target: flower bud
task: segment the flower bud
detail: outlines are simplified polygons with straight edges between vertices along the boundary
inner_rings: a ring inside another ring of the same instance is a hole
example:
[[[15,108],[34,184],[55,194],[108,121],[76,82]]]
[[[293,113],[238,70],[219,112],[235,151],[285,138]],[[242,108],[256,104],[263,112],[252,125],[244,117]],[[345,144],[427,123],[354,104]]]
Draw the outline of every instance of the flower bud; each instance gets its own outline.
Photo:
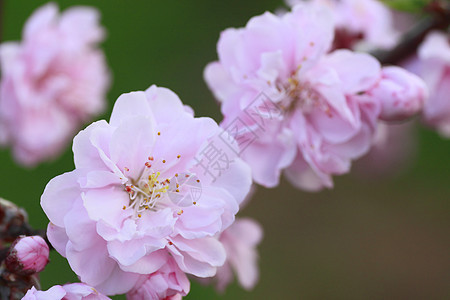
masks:
[[[39,236],[20,236],[11,246],[7,257],[5,263],[8,270],[14,273],[22,275],[29,275],[40,272],[44,269],[49,260],[49,247],[43,238]]]
[[[127,293],[127,299],[130,300],[153,299],[178,300],[183,296],[187,295],[190,289],[190,283],[185,273],[181,270],[173,259],[169,259],[160,269],[141,279],[131,291]]]
[[[392,66],[383,68],[382,73],[382,78],[378,85],[371,91],[372,94],[375,98],[380,99],[382,108],[380,116],[380,119],[386,121],[401,121],[414,115],[421,111],[428,94],[428,90],[422,79],[415,75],[399,67]]]
[[[0,198],[0,241],[8,243],[12,243],[20,234],[26,234],[29,228],[27,223],[28,219],[27,213],[21,208],[20,208],[13,203],[4,199]]]

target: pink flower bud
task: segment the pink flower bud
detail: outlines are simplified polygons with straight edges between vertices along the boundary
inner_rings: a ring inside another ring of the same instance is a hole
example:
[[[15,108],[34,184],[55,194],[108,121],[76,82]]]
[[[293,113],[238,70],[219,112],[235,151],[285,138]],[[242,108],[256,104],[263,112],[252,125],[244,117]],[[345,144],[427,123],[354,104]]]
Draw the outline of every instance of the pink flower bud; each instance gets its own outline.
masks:
[[[380,119],[386,121],[400,121],[410,117],[416,114],[422,110],[425,101],[428,95],[428,90],[422,79],[415,75],[399,67],[392,66],[383,68],[382,73],[382,78],[378,85],[371,91],[373,96],[381,101],[382,106],[382,110],[380,115]]]
[[[22,275],[28,275],[42,271],[48,262],[49,252],[49,248],[44,239],[39,236],[20,236],[11,246],[9,253],[5,261],[6,266],[9,271]]]

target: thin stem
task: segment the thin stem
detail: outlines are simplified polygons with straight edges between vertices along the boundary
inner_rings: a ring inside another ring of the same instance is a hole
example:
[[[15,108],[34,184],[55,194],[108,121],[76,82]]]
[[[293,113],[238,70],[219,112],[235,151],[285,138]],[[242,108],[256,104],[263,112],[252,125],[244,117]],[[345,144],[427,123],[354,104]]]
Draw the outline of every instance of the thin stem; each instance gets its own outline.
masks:
[[[372,54],[383,64],[397,64],[414,54],[428,33],[433,30],[446,30],[450,24],[450,5],[442,4],[438,2],[433,2],[428,9],[432,14],[424,18],[405,35],[400,43],[392,49],[385,51],[377,51]]]

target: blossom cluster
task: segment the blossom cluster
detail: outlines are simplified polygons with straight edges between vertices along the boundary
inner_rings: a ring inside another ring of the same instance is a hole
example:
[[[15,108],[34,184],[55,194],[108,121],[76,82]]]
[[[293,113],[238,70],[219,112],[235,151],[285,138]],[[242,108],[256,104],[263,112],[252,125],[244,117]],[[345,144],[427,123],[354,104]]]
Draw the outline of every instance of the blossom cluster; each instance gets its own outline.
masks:
[[[0,45],[0,62],[2,78],[0,84],[0,144],[11,145],[16,160],[23,165],[32,166],[41,161],[53,158],[63,150],[81,125],[92,117],[102,112],[105,106],[105,94],[109,84],[109,76],[103,53],[97,46],[104,36],[104,32],[98,23],[99,16],[96,10],[86,7],[70,8],[59,17],[57,5],[49,4],[37,10],[30,18],[24,28],[22,42],[5,42]]]
[[[382,67],[376,59],[368,54],[341,49],[330,52],[334,36],[333,14],[326,7],[311,3],[296,5],[292,11],[280,16],[268,13],[252,18],[245,28],[227,30],[223,32],[218,43],[219,61],[210,63],[205,70],[205,79],[216,97],[221,103],[224,116],[222,126],[233,131],[237,140],[247,148],[242,153],[243,158],[252,168],[254,181],[266,187],[274,187],[278,185],[280,175],[283,171],[289,180],[297,187],[307,190],[315,190],[333,186],[332,176],[349,172],[352,161],[367,153],[371,146],[379,121],[401,121],[420,112],[427,96],[427,88],[419,77],[399,67],[394,66]],[[253,135],[258,137],[255,142],[245,144]],[[256,100],[262,94],[268,99]]]
[[[445,136],[450,138],[450,105],[447,100],[450,84],[450,43],[446,34],[438,31],[429,33],[415,56],[402,62],[402,66],[384,65],[367,51],[392,48],[400,40],[401,30],[395,27],[392,12],[377,0],[290,0],[290,11],[275,14],[268,12],[251,18],[243,28],[228,28],[222,32],[217,45],[218,59],[205,67],[204,79],[220,105],[224,118],[220,124],[207,117],[195,117],[193,108],[186,106],[172,90],[152,85],[146,90],[122,94],[115,102],[109,121],[101,120],[92,123],[75,135],[81,125],[104,109],[106,92],[110,80],[103,53],[98,46],[104,37],[97,11],[86,7],[71,8],[59,15],[57,5],[49,4],[37,10],[25,25],[22,42],[8,42],[0,45],[0,143],[10,146],[18,163],[30,166],[54,157],[73,139],[74,170],[54,177],[45,187],[40,204],[49,220],[46,235],[51,246],[66,259],[81,282],[55,286],[45,291],[39,291],[37,275],[48,264],[49,246],[40,236],[8,236],[5,228],[0,244],[8,253],[0,268],[16,276],[27,277],[28,292],[23,292],[23,299],[106,299],[111,295],[126,294],[127,299],[180,299],[190,292],[190,277],[208,284],[213,282],[221,292],[232,282],[234,273],[240,285],[248,291],[255,286],[259,278],[257,248],[263,237],[262,228],[255,220],[235,217],[251,197],[254,183],[270,188],[277,187],[283,174],[297,188],[311,192],[333,187],[333,176],[349,173],[353,162],[370,153],[373,160],[383,160],[387,152],[403,153],[403,148],[394,146],[392,124],[408,121],[417,115]],[[13,206],[15,214],[22,216],[20,226],[26,223],[26,214]],[[395,132],[396,136],[404,134],[403,129]]]

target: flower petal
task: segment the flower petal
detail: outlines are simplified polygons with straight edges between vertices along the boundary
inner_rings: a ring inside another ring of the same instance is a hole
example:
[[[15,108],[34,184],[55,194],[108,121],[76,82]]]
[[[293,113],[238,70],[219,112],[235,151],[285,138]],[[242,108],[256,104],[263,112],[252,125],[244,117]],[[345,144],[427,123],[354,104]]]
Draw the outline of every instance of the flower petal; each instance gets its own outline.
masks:
[[[41,198],[41,206],[51,222],[60,227],[64,227],[64,216],[69,212],[73,205],[78,199],[80,196],[81,190],[77,181],[82,172],[78,170],[74,170],[74,171],[62,174],[52,179],[47,185]]]

